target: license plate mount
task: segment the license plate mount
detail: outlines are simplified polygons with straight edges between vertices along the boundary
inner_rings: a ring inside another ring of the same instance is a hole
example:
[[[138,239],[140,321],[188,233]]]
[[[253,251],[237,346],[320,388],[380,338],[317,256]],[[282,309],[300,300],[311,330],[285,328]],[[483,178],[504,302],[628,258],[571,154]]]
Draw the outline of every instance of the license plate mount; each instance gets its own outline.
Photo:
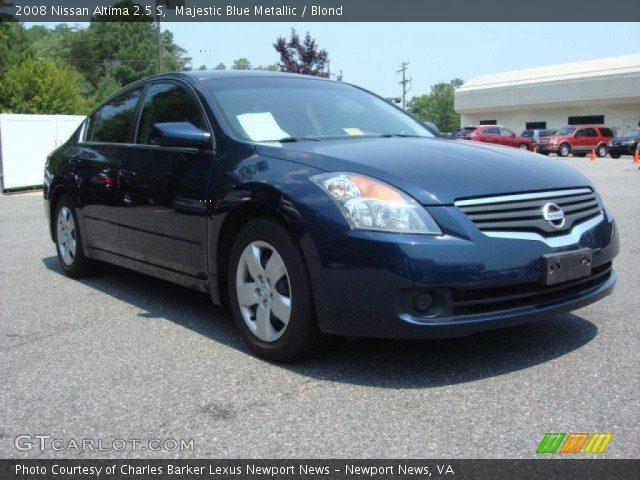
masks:
[[[543,255],[543,264],[545,271],[543,279],[546,286],[567,282],[586,277],[590,275],[592,271],[592,249],[588,248],[577,250]]]

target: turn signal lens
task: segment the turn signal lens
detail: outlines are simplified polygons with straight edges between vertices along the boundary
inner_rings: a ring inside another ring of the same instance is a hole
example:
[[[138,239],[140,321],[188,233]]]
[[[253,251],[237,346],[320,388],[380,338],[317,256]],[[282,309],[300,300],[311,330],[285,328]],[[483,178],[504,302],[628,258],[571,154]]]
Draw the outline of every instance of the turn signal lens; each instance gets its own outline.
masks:
[[[372,230],[392,232],[437,235],[442,235],[441,230],[426,209],[405,193],[385,183],[367,176],[346,172],[340,172],[317,175],[309,178],[332,198],[351,227],[355,229]]]

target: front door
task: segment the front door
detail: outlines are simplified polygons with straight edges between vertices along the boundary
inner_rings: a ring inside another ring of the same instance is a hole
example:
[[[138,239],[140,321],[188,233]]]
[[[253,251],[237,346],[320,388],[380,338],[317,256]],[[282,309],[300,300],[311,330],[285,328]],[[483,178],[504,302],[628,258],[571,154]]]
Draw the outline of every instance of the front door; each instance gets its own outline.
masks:
[[[213,149],[204,149],[153,146],[150,134],[155,123],[188,122],[204,130],[209,129],[200,105],[185,86],[177,83],[165,82],[150,85],[144,99],[134,146],[130,150],[120,166],[120,191],[121,197],[120,232],[125,255],[153,265],[194,276],[202,276],[206,270],[206,198],[209,176],[213,163]]]

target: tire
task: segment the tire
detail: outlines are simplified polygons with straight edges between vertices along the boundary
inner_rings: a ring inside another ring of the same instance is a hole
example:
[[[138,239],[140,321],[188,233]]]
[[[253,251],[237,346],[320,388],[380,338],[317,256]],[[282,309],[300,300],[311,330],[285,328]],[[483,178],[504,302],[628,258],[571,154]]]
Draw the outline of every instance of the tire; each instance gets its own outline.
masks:
[[[574,151],[573,156],[576,157],[585,157],[586,155],[586,153],[575,153]]]
[[[288,230],[276,221],[265,217],[261,217],[250,221],[240,230],[232,247],[227,271],[229,299],[234,321],[247,345],[258,355],[268,360],[280,362],[290,361],[312,353],[319,343],[320,334],[315,315],[315,308],[306,264],[298,243]]]
[[[563,143],[558,147],[557,154],[560,157],[567,157],[571,152],[571,146],[567,143]]]
[[[607,150],[606,145],[601,144],[601,145],[598,146],[596,150],[597,157],[602,158],[604,158],[607,154]]]
[[[527,144],[523,143],[522,143],[518,145],[518,148],[521,150],[529,151],[529,148]]]
[[[60,265],[67,276],[74,278],[79,278],[95,274],[99,268],[99,263],[87,257],[84,252],[79,224],[73,203],[68,195],[63,195],[58,201],[55,206],[54,227],[54,236],[57,254]]]
[[[611,158],[615,159],[619,159],[621,156],[621,154],[617,153],[610,153]]]

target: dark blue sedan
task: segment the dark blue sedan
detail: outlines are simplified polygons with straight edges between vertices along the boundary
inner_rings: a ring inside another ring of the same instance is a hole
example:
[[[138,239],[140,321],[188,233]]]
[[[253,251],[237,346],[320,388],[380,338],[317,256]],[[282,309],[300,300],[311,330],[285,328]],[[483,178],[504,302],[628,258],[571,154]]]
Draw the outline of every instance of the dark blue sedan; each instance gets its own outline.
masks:
[[[208,293],[215,304],[228,304],[241,334],[254,351],[268,359],[285,361],[310,352],[322,334],[400,338],[425,338],[455,336],[538,320],[580,308],[609,294],[616,283],[612,263],[619,247],[614,221],[589,180],[563,163],[528,152],[503,147],[437,138],[420,122],[375,95],[351,85],[319,78],[262,72],[195,72],[148,77],[124,88],[95,110],[72,137],[48,157],[45,172],[46,213],[62,270],[74,278],[95,272],[102,261],[112,263]]]

